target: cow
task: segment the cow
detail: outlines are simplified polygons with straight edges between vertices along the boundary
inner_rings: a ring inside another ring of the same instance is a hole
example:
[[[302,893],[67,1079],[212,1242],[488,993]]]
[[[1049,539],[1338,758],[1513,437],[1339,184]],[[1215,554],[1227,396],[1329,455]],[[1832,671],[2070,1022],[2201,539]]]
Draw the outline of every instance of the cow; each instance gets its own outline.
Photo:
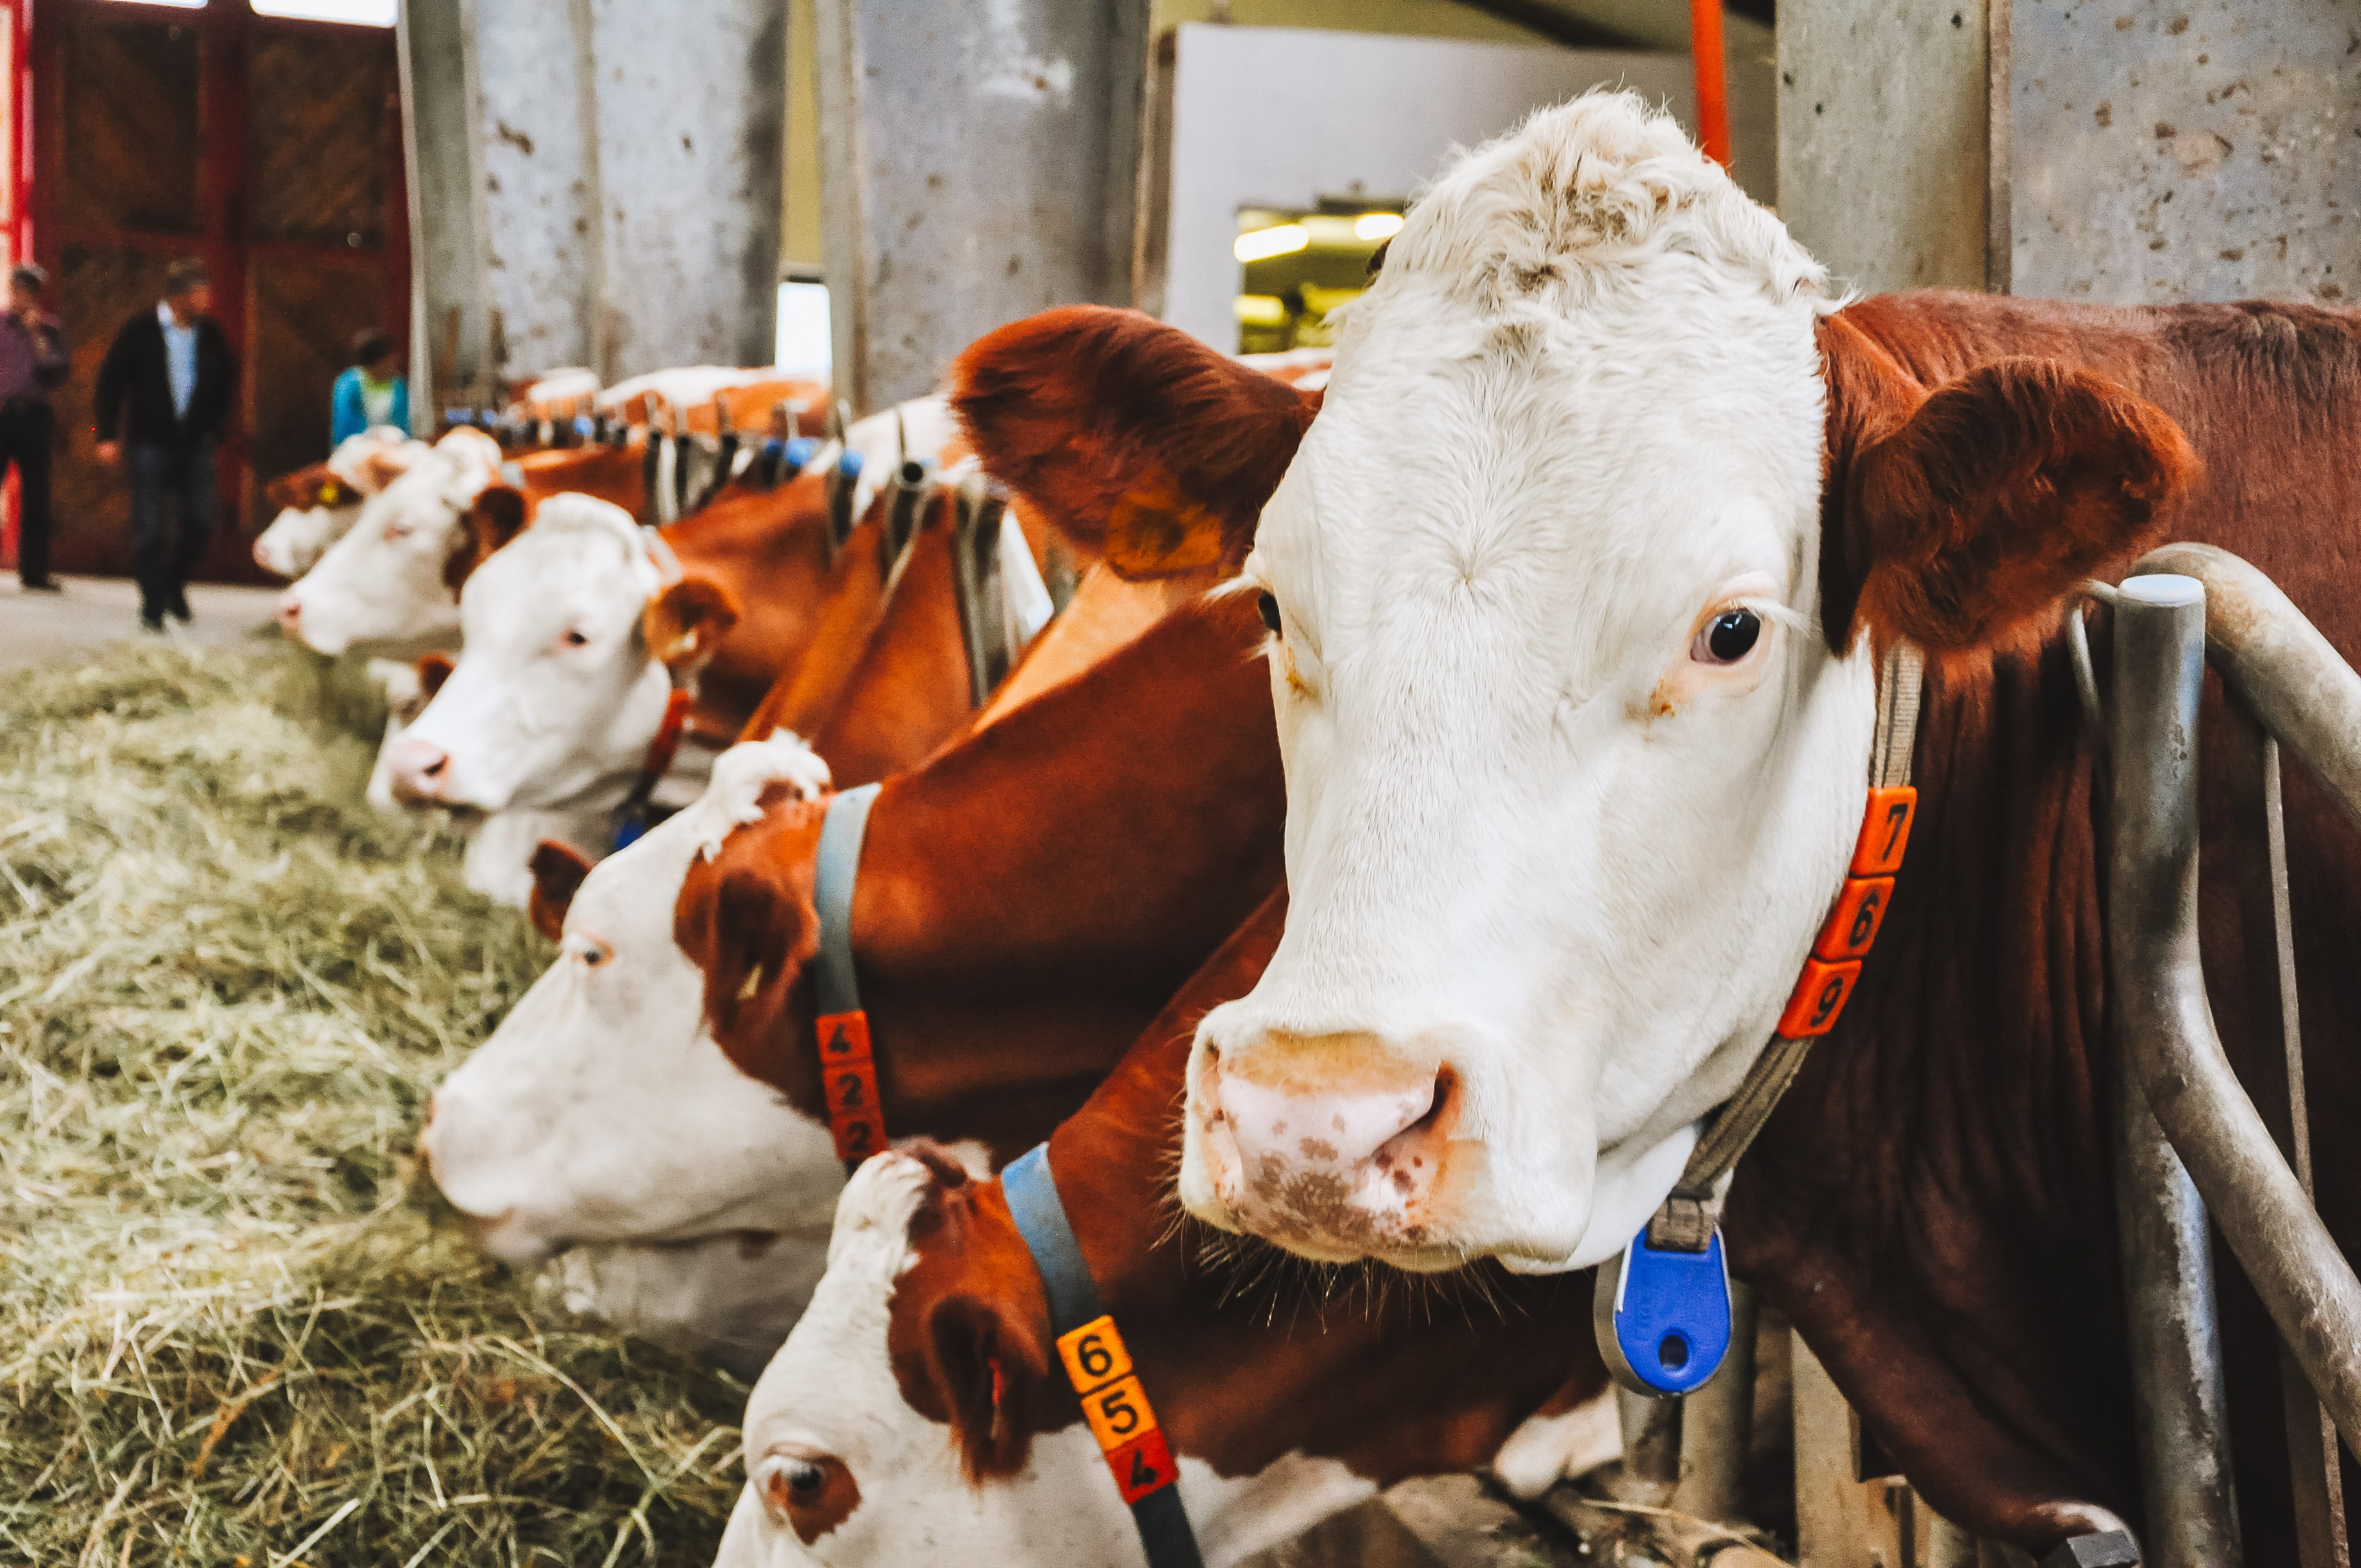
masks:
[[[1170,1216],[1170,1162],[1191,1029],[1203,1010],[1250,987],[1277,941],[1285,895],[1276,892],[1181,991],[1083,1108],[1047,1140],[1052,1176],[1099,1298],[1114,1319],[1172,1459],[1190,1526],[1209,1568],[1238,1562],[1408,1475],[1466,1470],[1496,1459],[1532,1492],[1618,1452],[1617,1424],[1579,1280],[1510,1277],[1489,1266],[1415,1291],[1307,1278],[1254,1254],[1209,1256]],[[746,1481],[716,1561],[724,1568],[984,1562],[1011,1567],[1139,1563],[1139,1536],[1061,1366],[1043,1283],[1000,1187],[922,1146],[874,1156],[844,1189],[824,1274],[800,1321],[752,1391],[743,1424]],[[1571,1404],[1586,1420],[1521,1421]]]
[[[484,811],[555,805],[621,806],[641,780],[675,686],[695,693],[686,723],[693,738],[730,737],[746,724],[764,691],[802,663],[825,629],[829,635],[819,657],[854,659],[883,607],[871,608],[859,627],[830,621],[828,607],[840,581],[884,575],[860,529],[840,550],[829,543],[829,453],[778,491],[735,495],[664,531],[659,546],[642,542],[620,510],[575,497],[554,499],[531,531],[466,583],[460,607],[467,641],[449,682],[389,758],[399,794],[412,804]],[[935,401],[912,414],[896,411],[854,427],[851,450],[874,452],[880,471],[904,460],[896,431],[944,427]],[[939,620],[956,650],[961,623],[946,573],[921,572],[910,594],[913,620]],[[1030,631],[1049,607],[1021,532],[1003,529],[1003,579],[1033,587],[1020,634]],[[686,771],[664,779],[656,804],[677,806],[698,787],[711,753],[694,744],[675,752]],[[941,707],[935,695],[905,689],[883,695],[896,710]],[[961,719],[972,706],[963,662],[947,688]],[[950,724],[887,760],[905,766],[933,748]],[[855,489],[852,504],[881,493],[874,482]],[[929,530],[928,556],[941,554],[940,530]],[[609,834],[586,841],[601,850]]]
[[[1236,600],[1180,609],[1112,656],[883,789],[873,807],[853,905],[852,938],[869,992],[890,1133],[972,1143],[979,1161],[1019,1153],[1075,1109],[1192,970],[1278,883],[1280,785],[1251,607]],[[420,1145],[425,1166],[486,1246],[514,1261],[538,1259],[571,1245],[686,1242],[718,1230],[787,1231],[810,1193],[832,1201],[842,1178],[819,1089],[809,995],[812,863],[821,808],[805,799],[827,772],[799,743],[782,738],[741,744],[720,757],[705,796],[597,868],[555,845],[536,852],[533,916],[562,951],[492,1036],[436,1091]]]
[[[2274,576],[2347,658],[2361,652],[2361,618],[2341,576],[2361,498],[2361,317],[2275,302],[2119,310],[1927,291],[1845,304],[1780,225],[1635,97],[1599,93],[1548,111],[1457,162],[1419,203],[1342,325],[1322,414],[1308,431],[1255,413],[1243,377],[1142,317],[1072,311],[1016,324],[969,351],[954,393],[979,454],[1024,501],[1136,575],[1218,558],[1261,607],[1289,793],[1287,930],[1257,987],[1202,1020],[1191,1057],[1179,1192],[1191,1214],[1317,1257],[1373,1256],[1417,1269],[1489,1254],[1516,1270],[1575,1269],[1616,1255],[1668,1192],[1705,1116],[1738,1085],[1778,1020],[1847,865],[1861,815],[1882,653],[1909,643],[1927,661],[1916,736],[1919,822],[1855,993],[1737,1173],[1724,1218],[1730,1265],[1789,1315],[1897,1465],[1947,1519],[2037,1552],[2140,1513],[2108,1159],[2097,772],[2059,628],[2066,596],[2168,536],[2231,547]],[[2315,791],[2290,790],[2293,904],[2316,1096],[2353,1093],[2351,953],[2361,858]],[[2292,1561],[2269,1328],[2235,1277],[2224,1280],[2234,1440],[2250,1555]],[[2266,1056],[2248,1033],[2227,875],[2203,884],[2213,1003],[2234,1061]],[[2323,1216],[2349,1245],[2361,1217],[2356,1167],[2331,1150],[2318,1173]],[[1272,490],[1218,486],[1193,466],[1212,443],[1286,468]],[[1297,1118],[1345,1129],[1320,1152],[1272,1135]],[[1384,437],[1412,414],[1453,436],[1407,451]],[[2208,772],[2207,821],[2225,822],[2217,768]]]
[[[498,445],[478,431],[452,431],[367,502],[351,529],[280,596],[276,615],[283,632],[319,652],[335,655],[362,642],[412,643],[447,638],[459,629],[456,587],[475,564],[523,526],[523,497],[500,481]]]
[[[251,552],[258,566],[287,579],[301,576],[358,520],[364,501],[402,473],[427,447],[391,427],[380,427],[346,438],[326,462],[310,465],[272,481],[266,488],[266,499],[280,510],[257,538]]]

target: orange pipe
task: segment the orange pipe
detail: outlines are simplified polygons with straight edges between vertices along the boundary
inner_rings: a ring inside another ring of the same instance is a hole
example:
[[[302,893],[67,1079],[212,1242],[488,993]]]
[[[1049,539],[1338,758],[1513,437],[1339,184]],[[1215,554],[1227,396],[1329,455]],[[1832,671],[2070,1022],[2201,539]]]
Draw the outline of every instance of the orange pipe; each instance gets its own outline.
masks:
[[[1699,144],[1705,154],[1727,169],[1731,164],[1721,0],[1691,0],[1691,25],[1697,105],[1697,124]]]

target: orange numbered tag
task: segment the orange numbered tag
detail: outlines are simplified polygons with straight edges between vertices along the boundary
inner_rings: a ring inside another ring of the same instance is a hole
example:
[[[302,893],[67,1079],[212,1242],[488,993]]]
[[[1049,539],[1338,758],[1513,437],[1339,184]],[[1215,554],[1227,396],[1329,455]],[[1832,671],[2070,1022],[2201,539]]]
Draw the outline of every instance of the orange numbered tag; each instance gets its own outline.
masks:
[[[1916,795],[1915,787],[1871,788],[1860,834],[1848,875],[1855,878],[1891,875],[1902,864],[1915,812]]]
[[[1176,1481],[1179,1475],[1163,1433],[1152,1429],[1135,1439],[1104,1454],[1126,1506]]]
[[[1102,1386],[1129,1376],[1133,1363],[1111,1316],[1104,1314],[1058,1338],[1057,1347],[1070,1381],[1078,1394],[1086,1396]]]
[[[1102,1450],[1110,1453],[1159,1426],[1137,1376],[1128,1376],[1093,1391],[1081,1398],[1084,1414]]]
[[[816,1031],[821,1060],[825,1067],[853,1060],[869,1061],[873,1054],[865,1010],[845,1013],[821,1015],[816,1019]]]
[[[828,1110],[839,1157],[847,1160],[862,1160],[884,1147],[874,1064],[867,1056],[852,1061],[826,1062],[823,1067]]]
[[[1057,1349],[1093,1431],[1126,1504],[1177,1480],[1177,1470],[1124,1342],[1111,1316],[1104,1314],[1058,1338]]]
[[[1894,882],[1891,877],[1850,879],[1842,884],[1838,899],[1812,950],[1817,958],[1832,962],[1861,958],[1870,950],[1889,904]]]
[[[1859,978],[1861,967],[1858,959],[1831,963],[1817,959],[1806,959],[1804,970],[1776,1028],[1780,1036],[1799,1040],[1826,1034],[1832,1026]]]

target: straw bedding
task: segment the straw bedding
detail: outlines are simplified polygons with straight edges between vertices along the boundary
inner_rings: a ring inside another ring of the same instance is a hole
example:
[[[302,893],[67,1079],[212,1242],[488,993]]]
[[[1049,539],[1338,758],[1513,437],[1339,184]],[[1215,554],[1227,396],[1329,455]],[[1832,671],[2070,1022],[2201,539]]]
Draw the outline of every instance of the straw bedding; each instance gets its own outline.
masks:
[[[357,670],[278,646],[199,655],[153,644],[0,677],[0,1560],[88,1564],[708,1563],[736,1489],[740,1384],[564,1313],[517,1275],[475,1255],[411,1159],[424,1096],[500,1016],[548,956],[522,919],[465,891],[455,846],[360,802],[379,711]]]

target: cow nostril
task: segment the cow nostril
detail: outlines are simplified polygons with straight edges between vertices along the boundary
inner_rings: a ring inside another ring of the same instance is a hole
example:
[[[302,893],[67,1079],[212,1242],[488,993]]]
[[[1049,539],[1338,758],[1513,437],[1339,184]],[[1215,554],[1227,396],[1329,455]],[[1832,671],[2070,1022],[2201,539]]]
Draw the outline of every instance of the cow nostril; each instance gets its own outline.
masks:
[[[419,771],[424,777],[438,778],[445,773],[448,763],[448,755],[438,755],[432,761],[423,765]]]

